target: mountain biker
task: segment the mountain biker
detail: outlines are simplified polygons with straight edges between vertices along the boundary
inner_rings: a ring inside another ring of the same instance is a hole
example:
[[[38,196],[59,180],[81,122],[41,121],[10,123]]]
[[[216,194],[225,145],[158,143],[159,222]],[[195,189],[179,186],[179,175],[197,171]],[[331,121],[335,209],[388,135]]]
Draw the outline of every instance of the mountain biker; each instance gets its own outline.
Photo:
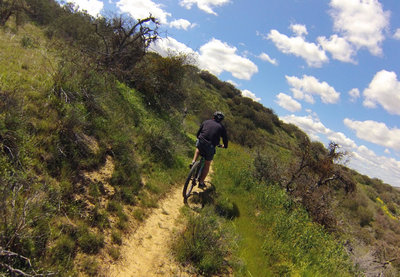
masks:
[[[199,188],[205,188],[204,181],[207,175],[216,150],[215,151],[216,146],[219,146],[223,148],[228,148],[228,140],[227,133],[225,127],[220,123],[224,118],[224,114],[220,111],[216,111],[213,115],[213,119],[206,120],[201,124],[197,134],[196,148],[195,152],[190,168],[191,168],[196,161],[200,153],[205,159],[205,163],[199,182]],[[220,139],[222,136],[223,144],[220,146]]]

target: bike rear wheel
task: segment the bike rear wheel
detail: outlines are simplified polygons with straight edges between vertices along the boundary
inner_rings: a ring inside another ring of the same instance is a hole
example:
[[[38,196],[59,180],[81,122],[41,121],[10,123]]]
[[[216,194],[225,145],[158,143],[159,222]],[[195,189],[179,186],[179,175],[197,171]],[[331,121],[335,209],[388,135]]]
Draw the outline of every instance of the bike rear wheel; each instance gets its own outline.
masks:
[[[183,189],[183,194],[184,203],[187,204],[187,200],[189,197],[191,193],[193,188],[196,184],[197,180],[196,179],[199,167],[200,167],[200,161],[198,161],[193,164],[193,165],[185,182]]]

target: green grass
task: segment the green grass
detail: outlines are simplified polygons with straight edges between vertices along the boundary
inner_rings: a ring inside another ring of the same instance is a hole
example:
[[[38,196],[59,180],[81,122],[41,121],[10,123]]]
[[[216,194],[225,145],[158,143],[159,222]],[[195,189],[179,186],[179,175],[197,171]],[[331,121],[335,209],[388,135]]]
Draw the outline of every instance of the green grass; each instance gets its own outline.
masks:
[[[350,276],[354,273],[350,262],[340,242],[336,240],[319,225],[312,222],[307,213],[302,207],[292,201],[286,194],[284,190],[276,186],[259,183],[252,177],[253,167],[251,154],[240,147],[233,145],[227,151],[219,151],[215,159],[213,180],[218,194],[227,197],[239,207],[240,216],[233,221],[242,240],[239,249],[240,256],[245,262],[249,276]]]

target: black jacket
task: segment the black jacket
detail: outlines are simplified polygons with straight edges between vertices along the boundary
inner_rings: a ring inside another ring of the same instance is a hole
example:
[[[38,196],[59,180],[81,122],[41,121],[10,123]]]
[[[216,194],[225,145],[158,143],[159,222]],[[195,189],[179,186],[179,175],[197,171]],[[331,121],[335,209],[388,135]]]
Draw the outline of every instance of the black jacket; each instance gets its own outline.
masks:
[[[214,146],[216,146],[220,144],[220,138],[222,137],[225,148],[229,147],[228,146],[228,139],[226,130],[224,126],[220,123],[212,119],[203,122],[200,127],[197,133],[197,138],[203,141],[204,142],[211,144]]]

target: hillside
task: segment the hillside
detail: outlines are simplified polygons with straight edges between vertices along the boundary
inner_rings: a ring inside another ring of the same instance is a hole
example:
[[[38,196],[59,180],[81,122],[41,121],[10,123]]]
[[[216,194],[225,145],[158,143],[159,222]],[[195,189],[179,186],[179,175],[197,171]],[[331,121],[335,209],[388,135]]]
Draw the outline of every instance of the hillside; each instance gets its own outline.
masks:
[[[378,180],[364,176],[342,165],[346,155],[334,141],[327,147],[318,142],[313,142],[296,126],[282,122],[271,110],[245,97],[232,85],[190,64],[190,56],[163,57],[146,51],[150,42],[157,38],[157,19],[151,18],[136,22],[125,18],[95,19],[69,6],[62,8],[52,1],[35,0],[16,7],[8,7],[6,2],[0,2],[1,11],[13,11],[0,28],[0,196],[0,272],[4,275],[58,275],[62,276],[101,275],[102,269],[127,258],[124,246],[130,237],[144,236],[134,230],[148,223],[147,218],[171,192],[181,187],[194,149],[195,133],[200,123],[216,110],[222,110],[226,116],[225,124],[232,144],[229,149],[217,151],[209,194],[200,200],[205,207],[196,212],[188,208],[181,209],[183,227],[175,233],[171,247],[176,262],[191,269],[190,274],[254,276],[375,276],[398,276],[400,269],[400,191]],[[126,30],[132,30],[130,35],[123,37]]]

